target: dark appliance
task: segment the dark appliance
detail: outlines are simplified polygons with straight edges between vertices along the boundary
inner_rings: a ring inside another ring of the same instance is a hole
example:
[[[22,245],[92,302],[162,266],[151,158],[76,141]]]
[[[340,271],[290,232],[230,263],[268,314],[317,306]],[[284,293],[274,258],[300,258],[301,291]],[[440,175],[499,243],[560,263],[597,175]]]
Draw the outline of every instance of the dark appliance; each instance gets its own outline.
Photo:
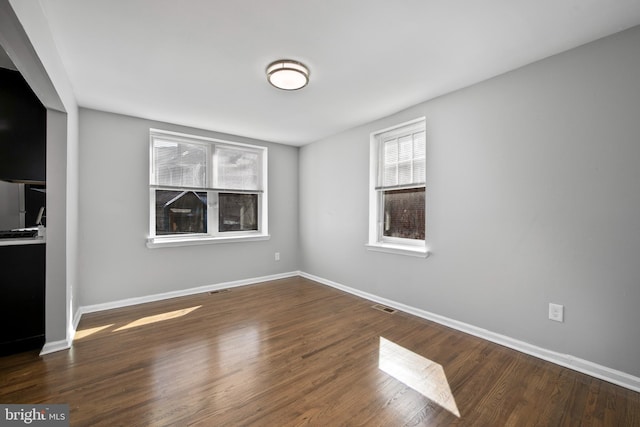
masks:
[[[12,70],[0,68],[0,180],[29,183],[44,183],[46,179],[46,109],[33,92],[19,72]]]

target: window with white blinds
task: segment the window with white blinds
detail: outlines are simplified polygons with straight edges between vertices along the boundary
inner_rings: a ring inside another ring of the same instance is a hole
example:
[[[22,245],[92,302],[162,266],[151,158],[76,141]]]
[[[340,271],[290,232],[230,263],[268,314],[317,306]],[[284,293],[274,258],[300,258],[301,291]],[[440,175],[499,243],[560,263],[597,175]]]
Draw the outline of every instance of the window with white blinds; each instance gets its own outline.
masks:
[[[151,129],[150,134],[151,143],[150,170],[150,235],[149,240],[152,244],[165,241],[205,240],[209,241],[256,236],[266,236],[267,229],[266,210],[266,176],[267,148]]]
[[[421,118],[392,128],[371,134],[371,176],[369,241],[367,246],[371,249],[413,255],[426,256],[425,232],[426,226],[426,136],[425,119]]]

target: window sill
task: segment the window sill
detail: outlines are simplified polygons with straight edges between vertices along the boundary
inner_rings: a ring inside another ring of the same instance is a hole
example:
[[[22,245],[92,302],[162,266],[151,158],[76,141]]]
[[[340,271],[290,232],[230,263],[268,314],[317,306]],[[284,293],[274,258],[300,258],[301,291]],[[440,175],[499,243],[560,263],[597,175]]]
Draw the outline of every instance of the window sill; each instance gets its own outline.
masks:
[[[234,243],[254,241],[270,240],[270,235],[266,234],[253,234],[251,235],[220,237],[205,236],[203,237],[198,236],[180,237],[162,237],[148,238],[146,244],[147,248],[157,248],[170,247],[187,246],[213,244],[226,243]]]
[[[365,245],[368,250],[372,251],[390,253],[401,255],[411,256],[416,257],[427,258],[430,254],[426,247],[422,246],[414,246],[402,245],[386,243],[370,243]]]

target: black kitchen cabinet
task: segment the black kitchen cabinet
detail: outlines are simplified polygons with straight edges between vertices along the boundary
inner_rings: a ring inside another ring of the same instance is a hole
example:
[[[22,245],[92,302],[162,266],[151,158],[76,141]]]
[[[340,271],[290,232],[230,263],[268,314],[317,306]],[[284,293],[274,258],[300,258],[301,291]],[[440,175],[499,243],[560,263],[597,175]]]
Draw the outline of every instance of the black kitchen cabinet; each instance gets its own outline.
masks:
[[[46,179],[46,109],[30,88],[19,72],[7,69],[0,68],[0,180],[23,182],[43,183]]]
[[[41,244],[0,246],[0,356],[43,347],[45,340],[45,260],[46,244]]]

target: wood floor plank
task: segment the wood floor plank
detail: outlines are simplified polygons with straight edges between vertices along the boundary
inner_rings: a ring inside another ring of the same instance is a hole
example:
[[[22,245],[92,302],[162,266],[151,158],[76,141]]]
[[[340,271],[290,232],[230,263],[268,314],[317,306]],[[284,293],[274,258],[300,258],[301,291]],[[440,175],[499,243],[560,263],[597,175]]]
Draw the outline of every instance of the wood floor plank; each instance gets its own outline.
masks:
[[[391,314],[371,308],[374,303],[299,277],[231,289],[227,292],[201,294],[83,315],[72,349],[39,357],[36,352],[0,357],[0,403],[69,403],[72,426],[239,426],[360,425],[401,426],[465,425],[494,426],[562,425],[571,426],[640,426],[640,394],[419,318],[398,311]],[[395,353],[405,361],[392,369],[382,369],[380,357],[391,364]],[[405,385],[398,377],[425,382],[423,387]],[[380,351],[383,343],[392,343],[392,353]]]

